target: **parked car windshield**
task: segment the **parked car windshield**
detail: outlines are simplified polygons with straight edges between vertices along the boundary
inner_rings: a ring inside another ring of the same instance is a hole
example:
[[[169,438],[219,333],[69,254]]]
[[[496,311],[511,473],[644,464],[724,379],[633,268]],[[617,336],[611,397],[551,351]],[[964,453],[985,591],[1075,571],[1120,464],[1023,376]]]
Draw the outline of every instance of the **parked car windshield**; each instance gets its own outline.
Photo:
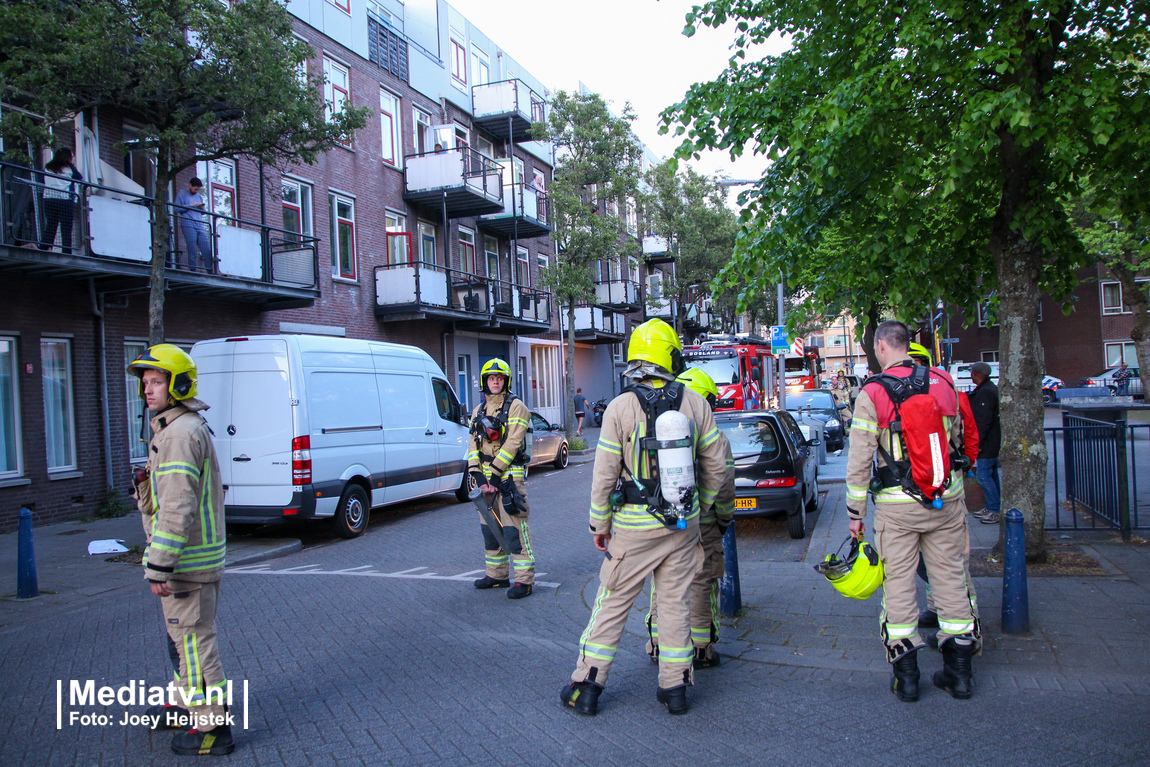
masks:
[[[765,460],[777,456],[779,452],[779,443],[777,435],[767,419],[753,421],[743,420],[720,421],[718,425],[729,441],[734,457],[740,458],[756,455]]]
[[[832,395],[828,392],[811,390],[792,393],[788,392],[786,396],[786,410],[793,411],[809,408],[820,410],[835,411],[835,403]]]
[[[739,383],[739,362],[737,357],[727,358],[691,360],[688,367],[700,369],[707,373],[717,385],[725,385]]]

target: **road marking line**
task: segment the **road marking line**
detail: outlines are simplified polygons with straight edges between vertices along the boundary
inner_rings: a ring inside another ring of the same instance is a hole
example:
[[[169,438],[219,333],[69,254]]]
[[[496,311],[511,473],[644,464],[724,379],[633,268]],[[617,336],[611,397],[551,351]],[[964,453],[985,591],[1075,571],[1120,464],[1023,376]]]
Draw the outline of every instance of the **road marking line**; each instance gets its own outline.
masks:
[[[342,573],[354,572],[356,571],[370,569],[374,566],[371,565],[365,565],[352,568],[348,568],[341,570],[333,571],[331,572]]]
[[[224,571],[229,574],[256,574],[297,576],[314,575],[324,575],[421,580],[466,581],[472,579],[475,574],[483,571],[475,571],[449,576],[432,573],[418,573],[413,571],[426,570],[426,567],[412,568],[404,571],[392,573],[366,572],[358,570],[346,570],[329,571],[304,568],[315,567],[314,565],[309,565],[278,570],[264,569],[257,570],[244,568],[230,569]],[[534,585],[547,588],[557,588],[561,583],[536,580]]]

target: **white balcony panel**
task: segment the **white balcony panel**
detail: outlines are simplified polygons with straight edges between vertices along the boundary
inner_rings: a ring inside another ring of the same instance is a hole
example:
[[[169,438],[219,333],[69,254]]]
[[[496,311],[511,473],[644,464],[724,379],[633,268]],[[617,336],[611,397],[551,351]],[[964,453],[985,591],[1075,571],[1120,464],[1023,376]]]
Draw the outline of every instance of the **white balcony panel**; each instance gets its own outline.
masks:
[[[420,155],[408,158],[406,173],[407,191],[416,191],[446,187],[457,187],[463,185],[463,153],[458,150],[449,150],[441,153]],[[482,185],[482,176],[475,179]]]
[[[474,113],[477,117],[492,114],[505,114],[511,112],[518,111],[516,104],[516,91],[517,81],[504,81],[473,88],[473,103]]]
[[[643,238],[643,252],[646,254],[656,254],[668,252],[668,247],[666,238],[658,236],[649,235]]]
[[[151,242],[150,209],[145,206],[105,196],[91,195],[86,198],[90,207],[89,220],[89,233],[91,237],[91,252],[100,256],[120,258],[143,262],[151,262]]]
[[[407,305],[416,303],[416,291],[415,270],[412,266],[376,270],[376,300],[378,305]]]
[[[220,226],[216,229],[218,237],[219,269],[221,274],[258,280],[263,278],[261,237],[259,232],[234,226]]]

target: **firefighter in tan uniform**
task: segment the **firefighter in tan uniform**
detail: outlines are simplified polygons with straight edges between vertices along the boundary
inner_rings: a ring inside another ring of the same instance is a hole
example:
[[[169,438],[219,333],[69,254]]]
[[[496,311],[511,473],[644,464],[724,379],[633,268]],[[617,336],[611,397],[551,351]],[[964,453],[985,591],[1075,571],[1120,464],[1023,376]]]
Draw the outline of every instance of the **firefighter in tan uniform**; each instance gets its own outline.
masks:
[[[727,472],[709,509],[704,505],[700,518],[700,528],[704,557],[704,564],[693,581],[690,592],[690,615],[691,637],[695,653],[693,664],[695,669],[720,666],[720,658],[715,648],[719,631],[719,583],[725,571],[723,537],[734,516],[735,491],[734,482],[734,460],[728,439],[720,430],[718,441],[724,451]],[[675,379],[705,398],[713,411],[717,404],[718,390],[710,376],[700,368],[689,368]],[[652,585],[650,612],[647,619],[649,639],[647,651],[653,662],[657,662],[659,652],[657,611],[658,597]],[[704,503],[708,500],[700,491],[700,498]]]
[[[485,551],[485,576],[473,582],[476,589],[509,588],[507,598],[518,599],[531,595],[535,579],[535,561],[527,522],[529,514],[525,481],[525,469],[530,460],[529,430],[530,412],[524,403],[509,391],[510,368],[502,359],[491,359],[481,369],[481,388],[486,398],[473,410],[468,455],[468,470],[476,484],[487,497],[495,496],[492,511],[498,521],[510,552],[505,551],[480,514],[480,522]],[[516,580],[512,587],[510,578],[513,562]]]
[[[695,654],[690,638],[689,589],[704,561],[699,528],[700,513],[713,505],[726,475],[726,458],[709,404],[695,393],[673,379],[682,368],[681,343],[674,331],[661,320],[652,320],[634,329],[629,343],[627,377],[633,383],[609,404],[604,416],[594,465],[590,507],[590,529],[596,548],[606,554],[590,620],[580,639],[578,660],[569,685],[561,689],[561,703],[585,715],[594,715],[632,606],[649,574],[659,599],[659,668],[657,698],[675,715],[687,712],[686,686],[693,682],[692,662]],[[694,490],[672,484],[673,478],[686,476],[686,466],[671,467],[670,449],[693,451]],[[661,423],[677,422],[683,426],[680,438],[668,439],[651,435],[651,424],[661,416]],[[664,498],[663,487],[672,487],[679,498]],[[660,483],[659,465],[664,465],[664,482]]]
[[[903,461],[901,440],[892,441],[890,427],[895,407],[883,386],[872,381],[862,388],[856,401],[847,472],[847,502],[851,534],[862,536],[869,489],[875,496],[875,543],[885,567],[881,633],[893,671],[891,690],[901,701],[917,701],[919,673],[916,654],[924,643],[919,633],[915,575],[920,553],[925,563],[939,620],[938,644],[944,658],[944,670],[934,673],[933,682],[956,698],[970,698],[972,686],[972,656],[980,650],[981,638],[975,610],[975,592],[966,572],[969,543],[961,470],[952,469],[949,485],[943,490],[940,509],[922,503],[891,480],[892,470],[878,452],[885,451],[895,462]],[[911,374],[906,325],[890,320],[881,324],[875,333],[875,352],[884,372],[904,378]],[[961,422],[954,385],[944,370],[929,369],[930,394],[939,404],[952,446],[961,445]]]
[[[224,698],[226,682],[218,652],[215,620],[226,549],[224,500],[217,458],[209,428],[199,413],[208,407],[196,398],[196,365],[190,356],[173,344],[153,345],[129,365],[128,372],[140,378],[140,392],[151,415],[152,438],[149,444],[147,468],[136,472],[135,492],[148,543],[143,559],[146,578],[154,595],[160,597],[168,636],[179,659],[175,675],[176,705],[155,706],[146,713],[157,719],[156,729],[181,727],[186,731],[176,734],[171,745],[175,753],[193,755],[224,755],[235,749]]]

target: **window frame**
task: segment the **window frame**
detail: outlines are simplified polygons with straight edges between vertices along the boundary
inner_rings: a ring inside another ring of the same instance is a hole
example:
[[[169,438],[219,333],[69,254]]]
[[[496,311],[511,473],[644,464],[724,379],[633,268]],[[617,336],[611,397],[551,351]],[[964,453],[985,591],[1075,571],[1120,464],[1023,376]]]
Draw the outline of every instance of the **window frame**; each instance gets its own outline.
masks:
[[[64,358],[67,380],[67,389],[64,395],[64,403],[67,407],[64,426],[67,432],[63,436],[66,443],[65,447],[69,453],[70,463],[52,466],[52,457],[48,449],[48,432],[50,419],[48,411],[49,401],[46,391],[42,397],[43,401],[45,425],[45,454],[48,476],[78,471],[78,462],[76,428],[76,411],[74,394],[75,380],[72,354],[73,346],[71,338],[46,335],[40,338],[40,349],[41,379],[44,379],[47,366],[44,359],[45,346],[61,343],[65,351]]]
[[[432,118],[431,113],[413,104],[412,112],[414,148],[417,155],[431,152],[434,148],[434,137],[432,133]]]
[[[419,243],[419,260],[422,266],[427,267],[435,267],[440,265],[437,262],[437,231],[438,227],[434,224],[422,220],[417,222],[417,231]],[[431,249],[431,259],[429,262],[425,257],[425,246],[430,241]]]
[[[411,247],[411,239],[406,227],[406,215],[392,210],[384,210],[385,226],[386,235],[407,234],[406,242],[409,252]],[[387,244],[386,253],[387,263],[393,265],[410,263],[412,259],[412,253],[400,254],[393,252],[392,241],[404,241],[404,238],[387,236]],[[403,258],[398,257],[403,254]]]
[[[471,54],[473,85],[478,86],[487,85],[490,81],[490,58],[488,54],[473,44],[472,43]]]
[[[133,374],[125,372],[126,400],[125,405],[126,411],[129,461],[136,466],[147,461],[147,446],[151,436],[149,413],[142,399],[138,396],[140,379]],[[124,340],[126,366],[148,348],[147,340]],[[138,448],[138,455],[133,453],[133,448]],[[146,435],[146,439],[140,440],[141,434]]]
[[[472,275],[479,276],[478,267],[478,262],[476,257],[475,236],[475,231],[463,227],[459,227],[458,232],[460,270]]]
[[[999,362],[999,350],[985,350],[980,352],[980,360],[984,362]]]
[[[355,231],[356,227],[355,216],[355,200],[349,196],[329,191],[329,207],[331,262],[333,279],[354,282],[358,281],[357,272]],[[340,227],[345,224],[350,228],[349,242],[350,246],[350,275],[343,270],[344,255],[339,246],[340,239],[339,235]],[[351,213],[350,217],[343,217],[339,215],[339,203],[345,203],[350,207]]]
[[[1129,368],[1139,368],[1138,363],[1135,343],[1131,340],[1103,341],[1104,361],[1106,371],[1111,368],[1120,366],[1122,361],[1126,361]],[[1109,351],[1111,347],[1120,347],[1120,356],[1118,361],[1114,363],[1110,363],[1110,355]],[[1127,347],[1130,353],[1127,355]]]
[[[330,124],[336,114],[345,110],[347,106],[352,104],[350,75],[351,67],[324,54],[323,61],[325,118]],[[333,71],[344,75],[345,87],[337,86],[332,76]],[[353,145],[350,135],[345,142],[340,140],[339,145],[349,148]],[[336,93],[342,94],[342,99],[337,102]],[[338,102],[339,110],[335,108]]]
[[[281,176],[281,203],[284,210],[292,210],[296,212],[300,227],[297,233],[301,238],[314,236],[314,196],[311,184],[289,176]],[[283,189],[289,186],[295,187],[298,193],[299,204],[289,203],[283,197]],[[286,219],[282,228],[286,231],[293,231],[286,226]]]
[[[0,401],[0,409],[9,408],[7,415],[11,416],[13,448],[14,469],[0,470],[0,481],[24,477],[23,442],[22,425],[21,421],[19,359],[19,335],[1,335],[0,342],[8,343],[10,350],[10,369],[8,373],[11,386],[11,402]]]
[[[350,16],[352,15],[351,6],[351,0],[327,0],[327,2]]]
[[[466,87],[468,82],[467,77],[467,49],[465,37],[453,27],[449,27],[449,41],[450,55],[449,68],[453,84],[459,87]]]
[[[485,257],[486,275],[489,279],[498,281],[500,278],[500,255],[498,238],[490,235],[484,235],[484,251]],[[495,270],[492,274],[491,266],[494,261]],[[494,250],[488,247],[494,242]]]
[[[402,135],[400,129],[400,116],[402,109],[402,98],[398,95],[381,87],[380,92],[381,146],[381,158],[384,164],[397,168],[401,168],[404,148],[402,142]],[[391,147],[390,160],[387,153],[387,146],[390,141]],[[385,105],[385,99],[390,100],[391,104]],[[387,111],[386,106],[391,106],[391,112]]]
[[[530,260],[530,254],[528,248],[517,245],[515,267],[515,284],[521,287],[531,287]]]

